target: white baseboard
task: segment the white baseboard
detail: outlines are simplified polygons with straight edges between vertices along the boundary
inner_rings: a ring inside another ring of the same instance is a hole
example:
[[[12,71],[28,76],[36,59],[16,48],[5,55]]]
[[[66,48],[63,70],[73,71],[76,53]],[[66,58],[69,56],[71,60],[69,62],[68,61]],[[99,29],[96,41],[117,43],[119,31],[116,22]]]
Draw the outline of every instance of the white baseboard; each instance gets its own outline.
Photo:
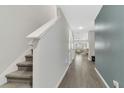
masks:
[[[63,74],[57,84],[55,88],[58,88],[65,76],[69,68],[70,64],[66,67],[66,68]]]
[[[103,82],[106,87],[106,88],[110,88],[110,87],[105,80],[96,67],[94,68],[96,72]]]
[[[19,56],[19,57],[15,59],[15,61],[6,68],[0,75],[0,85],[1,85],[7,82],[7,80],[5,76],[9,73],[10,73],[17,70],[18,69],[16,65],[17,63],[25,61],[25,60],[24,56],[28,53],[30,49],[28,49],[23,53]]]

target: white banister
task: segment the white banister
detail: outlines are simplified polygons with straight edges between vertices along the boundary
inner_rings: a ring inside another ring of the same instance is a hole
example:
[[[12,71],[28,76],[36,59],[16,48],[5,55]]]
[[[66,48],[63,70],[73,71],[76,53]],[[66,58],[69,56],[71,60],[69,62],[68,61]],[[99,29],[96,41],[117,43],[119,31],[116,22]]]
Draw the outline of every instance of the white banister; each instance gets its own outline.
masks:
[[[59,18],[60,17],[57,17],[53,19],[47,22],[47,23],[43,25],[35,31],[28,35],[26,38],[33,39],[39,39],[46,33],[44,32],[48,32],[47,31],[50,27],[54,25]]]
[[[42,36],[44,36],[47,32],[49,28],[53,26],[60,17],[57,17],[49,21],[45,24],[43,25],[35,31],[30,34],[27,36],[25,37],[28,39],[30,39],[29,44],[28,42],[29,47],[32,51],[32,55],[33,53],[33,49],[35,49],[36,48],[38,43]]]
[[[58,13],[57,17],[53,19],[48,22],[32,33],[27,36],[26,38],[27,38],[32,42],[29,42],[29,46],[33,49],[33,87],[58,87],[58,86],[62,79],[69,66],[69,38],[68,33],[70,28],[68,23],[67,22],[67,21],[62,13],[60,9],[59,8],[57,13]]]

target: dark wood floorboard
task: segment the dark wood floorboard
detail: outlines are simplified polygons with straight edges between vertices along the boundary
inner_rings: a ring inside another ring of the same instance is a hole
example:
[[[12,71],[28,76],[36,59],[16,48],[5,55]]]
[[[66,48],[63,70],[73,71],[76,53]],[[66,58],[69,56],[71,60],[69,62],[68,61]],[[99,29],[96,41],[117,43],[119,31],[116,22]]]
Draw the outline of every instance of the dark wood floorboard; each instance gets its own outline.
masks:
[[[94,63],[88,61],[88,57],[87,55],[82,53],[83,54],[77,54],[74,61],[73,61],[68,70],[64,78],[59,87],[60,88],[103,88],[105,87],[103,83],[97,74],[94,69],[95,65]]]

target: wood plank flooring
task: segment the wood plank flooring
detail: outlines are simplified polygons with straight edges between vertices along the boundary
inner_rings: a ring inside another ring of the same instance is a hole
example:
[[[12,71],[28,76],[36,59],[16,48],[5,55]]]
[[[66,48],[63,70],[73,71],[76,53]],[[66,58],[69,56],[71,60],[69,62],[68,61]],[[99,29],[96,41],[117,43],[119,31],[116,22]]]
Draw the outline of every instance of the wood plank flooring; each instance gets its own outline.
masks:
[[[94,63],[88,61],[88,57],[85,53],[83,54],[77,54],[74,61],[72,63],[69,68],[69,69],[66,74],[64,78],[59,87],[60,88],[104,88],[105,86],[97,74],[94,69],[95,65]]]

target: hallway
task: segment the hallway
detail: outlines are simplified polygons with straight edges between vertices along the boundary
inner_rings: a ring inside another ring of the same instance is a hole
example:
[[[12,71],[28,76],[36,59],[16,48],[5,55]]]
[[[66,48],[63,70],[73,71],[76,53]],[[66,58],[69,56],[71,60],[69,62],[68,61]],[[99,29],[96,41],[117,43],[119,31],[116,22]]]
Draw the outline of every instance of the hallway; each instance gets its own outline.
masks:
[[[103,88],[105,87],[103,83],[97,74],[94,69],[95,65],[93,63],[89,62],[88,61],[88,56],[84,53],[80,54],[76,54],[76,55],[75,59],[70,66],[68,71],[65,76],[62,82],[59,87],[62,88]]]

